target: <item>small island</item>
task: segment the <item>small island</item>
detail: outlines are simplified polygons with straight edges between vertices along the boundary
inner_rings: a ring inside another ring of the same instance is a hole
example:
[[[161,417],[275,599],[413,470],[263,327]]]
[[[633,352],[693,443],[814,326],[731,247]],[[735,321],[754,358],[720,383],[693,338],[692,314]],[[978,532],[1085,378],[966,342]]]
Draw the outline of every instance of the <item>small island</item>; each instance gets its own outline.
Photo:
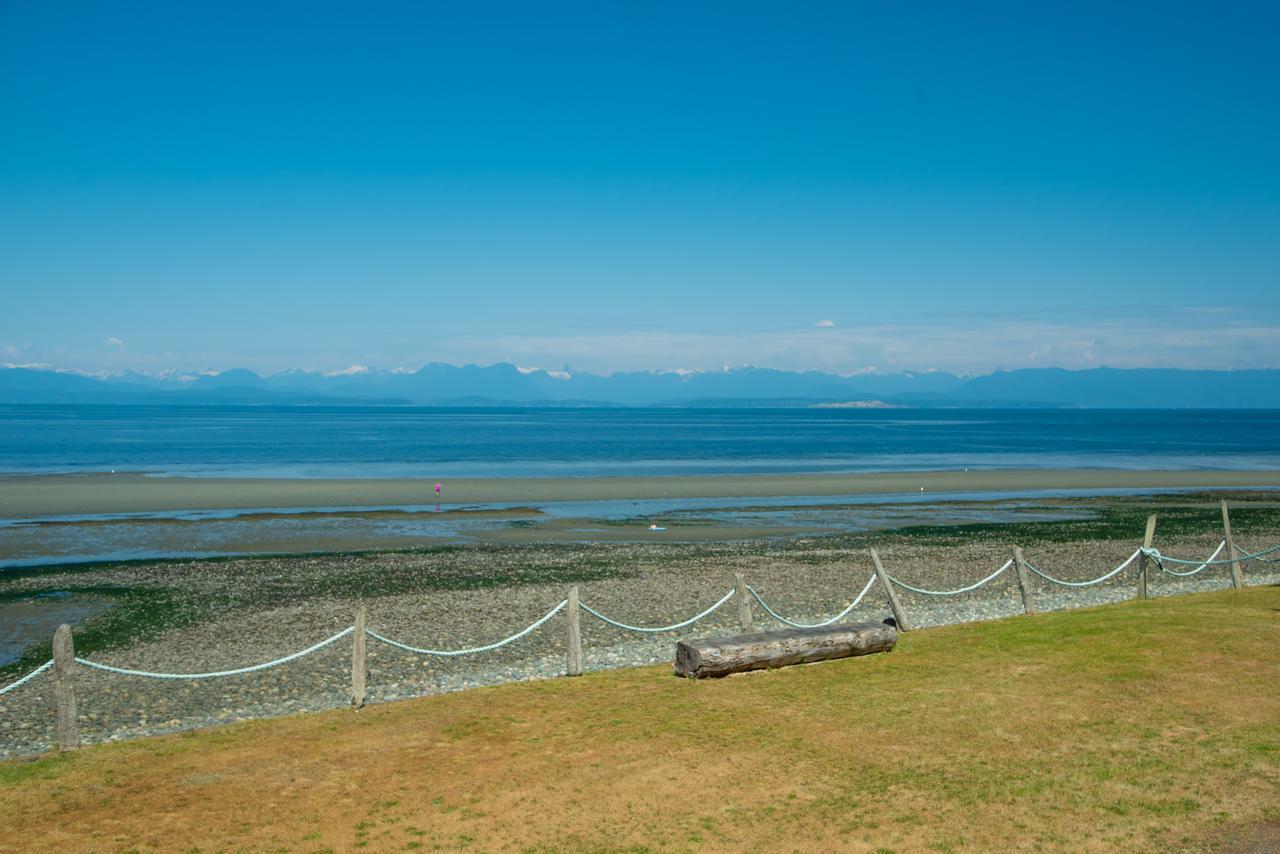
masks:
[[[907,409],[913,407],[903,404],[894,404],[879,400],[861,400],[857,401],[827,402],[812,404],[810,408],[831,409]]]

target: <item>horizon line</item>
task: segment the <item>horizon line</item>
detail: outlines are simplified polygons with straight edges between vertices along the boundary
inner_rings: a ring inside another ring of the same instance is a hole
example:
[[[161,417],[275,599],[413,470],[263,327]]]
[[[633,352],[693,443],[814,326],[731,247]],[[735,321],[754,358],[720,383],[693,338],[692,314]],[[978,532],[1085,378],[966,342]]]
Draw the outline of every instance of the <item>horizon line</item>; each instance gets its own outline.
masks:
[[[814,374],[849,379],[865,376],[875,377],[944,375],[964,380],[996,374],[1029,371],[1057,371],[1076,373],[1104,370],[1121,372],[1168,371],[1183,373],[1229,373],[1278,371],[1270,366],[1259,367],[1195,368],[1165,366],[1117,367],[1105,364],[1077,368],[1055,365],[1012,367],[997,367],[985,372],[955,372],[939,368],[886,370],[870,366],[847,372],[828,371],[816,368],[798,369],[769,367],[751,363],[724,365],[720,369],[700,368],[656,368],[636,370],[618,370],[605,373],[574,369],[567,365],[558,370],[523,365],[507,360],[488,362],[451,362],[432,360],[415,369],[399,366],[391,368],[353,364],[346,368],[326,371],[300,368],[290,368],[272,372],[263,372],[247,367],[232,367],[221,369],[168,368],[157,371],[129,368],[113,371],[93,371],[41,362],[18,363],[6,362],[0,365],[0,369],[71,375],[100,380],[135,375],[158,380],[195,381],[204,377],[219,377],[232,372],[246,372],[264,381],[293,374],[325,379],[379,375],[413,376],[435,365],[457,369],[475,368],[483,370],[506,367],[512,368],[523,376],[541,374],[554,379],[566,380],[581,376],[607,379],[614,376],[647,375],[659,376],[676,375],[681,377],[723,374],[752,370],[794,375]]]

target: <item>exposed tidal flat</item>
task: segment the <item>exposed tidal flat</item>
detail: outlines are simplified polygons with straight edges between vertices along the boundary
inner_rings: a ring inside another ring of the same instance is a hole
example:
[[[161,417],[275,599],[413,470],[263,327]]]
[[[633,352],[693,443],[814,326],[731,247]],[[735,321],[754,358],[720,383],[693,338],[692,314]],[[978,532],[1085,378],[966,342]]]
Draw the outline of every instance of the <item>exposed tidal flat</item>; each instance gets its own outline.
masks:
[[[846,607],[872,572],[867,548],[878,548],[891,575],[935,591],[964,586],[993,572],[1019,544],[1031,562],[1061,579],[1092,579],[1125,561],[1139,544],[1147,513],[1159,514],[1156,543],[1166,554],[1204,559],[1222,540],[1219,498],[1230,499],[1237,541],[1249,550],[1280,543],[1280,500],[1267,490],[1153,495],[935,502],[924,517],[878,530],[711,541],[480,542],[392,551],[133,562],[10,569],[0,573],[0,606],[56,597],[96,603],[76,627],[77,652],[89,659],[136,669],[183,673],[227,669],[266,661],[304,648],[350,625],[360,603],[368,609],[370,629],[416,646],[449,649],[490,643],[525,627],[561,601],[569,585],[580,585],[584,602],[617,619],[640,625],[662,625],[691,616],[722,597],[739,571],[778,612],[797,620],[824,620]],[[80,670],[80,707],[84,739],[96,742],[348,704],[350,641],[344,639],[306,658],[263,672],[206,681],[158,681]],[[512,680],[556,676],[564,671],[564,621],[561,615],[509,647],[456,659],[416,656],[370,641],[370,702],[379,702]],[[44,676],[0,698],[0,756],[47,750],[53,741],[52,682]],[[1012,572],[977,591],[943,599],[900,593],[914,623],[920,626],[1017,615],[1022,607]],[[599,669],[670,660],[677,633],[637,636],[582,615],[586,666]],[[1134,574],[1128,571],[1094,588],[1062,588],[1037,579],[1033,583],[1042,609],[1072,608],[1133,597]],[[1151,584],[1157,595],[1223,588],[1230,583],[1225,567],[1212,567],[1188,579],[1156,573]],[[1,671],[5,684],[48,658],[48,641],[36,641]],[[686,634],[735,632],[736,610],[726,606]],[[882,592],[874,586],[849,619],[883,619],[889,612]],[[1280,582],[1274,563],[1245,563],[1249,584]],[[741,513],[768,513],[768,506],[743,506]],[[776,625],[756,606],[758,626]]]
[[[0,476],[0,519],[223,509],[373,507],[439,504],[443,506],[675,498],[715,498],[893,494],[954,492],[1115,489],[1167,489],[1280,487],[1280,469],[1234,470],[1141,470],[1080,468],[1076,469],[993,469],[836,473],[627,477],[467,478],[448,480],[439,501],[433,494],[433,478],[317,478],[155,477],[140,473]]]
[[[943,522],[1026,520],[1048,498],[1196,488],[1280,487],[1280,471],[956,470],[882,473],[600,478],[512,478],[447,481],[438,500],[431,481],[408,479],[297,479],[157,477],[123,474],[0,477],[0,569],[63,562],[407,549],[473,543],[669,541],[690,543],[821,535]],[[1071,514],[1071,505],[1061,503],[1045,511],[1056,519]],[[1030,500],[1034,506],[1022,506],[1002,498]],[[666,530],[649,532],[652,523]]]

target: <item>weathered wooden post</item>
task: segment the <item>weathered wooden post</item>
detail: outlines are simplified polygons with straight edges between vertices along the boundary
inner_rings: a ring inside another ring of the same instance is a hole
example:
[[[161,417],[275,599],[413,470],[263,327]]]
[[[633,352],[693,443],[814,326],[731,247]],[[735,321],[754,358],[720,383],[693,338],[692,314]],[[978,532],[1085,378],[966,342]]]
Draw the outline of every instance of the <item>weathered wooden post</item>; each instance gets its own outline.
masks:
[[[1239,553],[1234,543],[1227,502],[1224,498],[1221,502],[1221,508],[1226,542],[1231,561],[1231,576],[1233,588],[1240,590],[1243,586],[1243,580],[1239,558]]]
[[[753,632],[753,618],[751,605],[744,573],[736,573],[735,578],[735,587],[740,631],[745,634]]]
[[[1037,611],[1034,598],[1034,594],[1030,586],[1030,581],[1022,551],[1020,547],[1014,547],[1014,562],[1025,614],[1035,614]]]
[[[579,587],[573,585],[568,592],[567,619],[566,675],[573,677],[583,675],[583,656],[580,621]]]
[[[366,623],[366,608],[363,604],[358,607],[355,618],[353,637],[351,681],[351,703],[354,708],[359,709],[365,704],[366,696],[366,677],[367,673],[366,656],[367,652]]]
[[[69,625],[63,623],[56,630],[52,641],[54,668],[58,747],[60,751],[69,751],[79,749],[78,711],[75,683],[75,655],[72,633]]]
[[[1153,543],[1157,517],[1152,513],[1147,520],[1143,544],[1143,550],[1139,558],[1138,587],[1138,599],[1148,599],[1148,570],[1150,562],[1145,551],[1151,548]]]
[[[909,630],[909,626],[905,616],[905,612],[900,602],[891,582],[884,569],[879,555],[873,547],[870,551],[876,573],[888,597],[896,627],[899,632],[905,632]]]

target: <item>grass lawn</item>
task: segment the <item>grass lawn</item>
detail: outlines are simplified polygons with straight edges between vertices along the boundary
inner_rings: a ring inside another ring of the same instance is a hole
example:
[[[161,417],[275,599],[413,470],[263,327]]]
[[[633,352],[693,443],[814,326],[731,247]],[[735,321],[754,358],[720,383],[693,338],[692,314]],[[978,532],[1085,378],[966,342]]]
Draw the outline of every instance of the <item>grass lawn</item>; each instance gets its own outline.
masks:
[[[663,666],[478,690],[368,708],[256,722],[0,765],[0,848],[79,850],[404,850],[471,847],[476,850],[989,850],[1008,847],[1083,850],[1234,849],[1280,842],[1280,587],[1163,599],[904,634],[893,653],[704,682],[678,680]]]

